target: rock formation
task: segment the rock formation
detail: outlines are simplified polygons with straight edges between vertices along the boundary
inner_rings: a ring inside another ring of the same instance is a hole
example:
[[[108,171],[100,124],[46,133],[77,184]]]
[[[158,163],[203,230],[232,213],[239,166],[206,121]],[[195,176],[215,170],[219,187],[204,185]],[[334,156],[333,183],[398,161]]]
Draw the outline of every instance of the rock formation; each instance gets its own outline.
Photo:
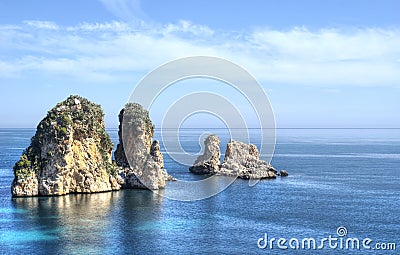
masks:
[[[160,150],[160,145],[158,140],[154,140],[151,145],[150,150],[150,154],[153,159],[160,167],[160,168],[164,168],[164,163],[163,156]]]
[[[253,179],[274,178],[276,177],[277,171],[273,168],[271,164],[265,161],[259,159],[259,154],[256,146],[252,144],[247,144],[237,141],[231,140],[227,145],[225,156],[220,169],[220,174],[225,175],[236,175],[240,178],[247,179]]]
[[[280,170],[279,176],[280,175],[282,177],[287,177],[288,175],[287,171],[285,170]]]
[[[14,166],[14,172],[15,178],[12,184],[11,191],[13,196],[60,195],[71,193],[84,193],[116,190],[120,188],[117,176],[117,168],[112,162],[112,151],[113,145],[104,128],[104,115],[100,106],[78,96],[72,96],[56,105],[38,125],[36,133],[32,138],[30,146],[24,151],[20,159]]]
[[[168,181],[176,181],[176,179],[167,173],[167,172],[164,167],[164,163],[163,154],[161,153],[159,141],[158,140],[154,140],[151,146],[150,150],[150,154],[153,159],[159,166],[162,170],[162,172],[167,182]]]
[[[209,135],[204,141],[205,148],[204,150],[204,154],[199,156],[192,167],[188,168],[192,173],[199,174],[215,174],[219,173],[220,167],[220,142],[219,138],[215,135]]]
[[[123,188],[140,188],[153,190],[165,187],[165,181],[174,179],[169,176],[164,168],[164,164],[158,141],[151,142],[154,131],[154,127],[149,117],[148,111],[142,108],[139,104],[133,103],[128,103],[121,111],[119,115],[119,143],[114,155],[116,164],[121,167],[120,175],[124,181]]]
[[[11,190],[13,196],[31,196],[62,195],[70,193],[89,193],[116,190],[123,188],[136,188],[157,189],[165,187],[165,180],[176,180],[165,171],[163,158],[158,141],[152,142],[154,128],[147,111],[138,104],[128,103],[119,114],[119,143],[115,152],[115,162],[112,162],[112,151],[113,145],[104,127],[104,115],[101,107],[79,96],[71,96],[64,101],[56,105],[39,124],[30,145],[23,153],[20,159],[14,166],[14,179]],[[124,130],[125,137],[121,137]],[[127,143],[125,149],[123,141]]]
[[[64,101],[56,105],[38,125],[35,135],[32,137],[30,146],[26,149],[14,167],[14,178],[11,188],[12,196],[35,196],[62,195],[70,193],[89,193],[116,190],[123,188],[136,188],[156,190],[165,187],[165,181],[176,180],[167,173],[158,140],[152,141],[154,133],[154,127],[149,117],[149,113],[138,104],[134,103],[127,103],[119,115],[119,143],[114,155],[116,161],[112,162],[112,151],[113,145],[104,127],[104,114],[100,106],[89,101],[79,96],[71,96]],[[256,146],[232,140],[228,143],[224,160],[220,166],[220,141],[217,136],[212,135],[206,138],[204,155],[199,156],[189,171],[199,174],[213,174],[235,176],[246,179],[252,178],[256,179],[276,177],[277,171],[267,162],[260,160]],[[282,170],[280,176],[287,176],[286,171]]]
[[[225,156],[221,166],[219,161],[220,153],[220,142],[218,137],[214,135],[206,137],[205,144],[205,149],[204,154],[198,157],[193,166],[189,168],[190,171],[197,174],[213,174],[229,176],[237,176],[244,179],[253,179],[274,178],[277,176],[277,172],[270,163],[264,161],[259,159],[259,154],[256,146],[252,144],[247,144],[237,141],[231,140],[227,145]]]

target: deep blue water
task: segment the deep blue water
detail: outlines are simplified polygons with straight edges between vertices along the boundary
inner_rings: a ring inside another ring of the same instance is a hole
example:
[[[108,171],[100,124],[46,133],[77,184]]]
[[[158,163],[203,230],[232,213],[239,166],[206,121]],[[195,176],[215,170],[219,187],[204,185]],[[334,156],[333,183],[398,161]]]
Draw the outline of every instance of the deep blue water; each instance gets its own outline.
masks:
[[[275,254],[279,253],[294,254],[300,253],[323,254],[394,254],[400,250],[400,129],[277,129],[277,145],[272,164],[278,169],[287,169],[289,177],[263,181],[250,188],[246,180],[238,180],[222,193],[208,199],[191,202],[174,201],[144,190],[131,190],[94,194],[70,195],[59,197],[23,198],[11,199],[10,184],[13,178],[12,168],[34,133],[34,129],[0,129],[0,254]],[[318,240],[329,235],[338,237],[336,231],[339,226],[345,226],[348,231],[347,237],[363,239],[367,237],[373,239],[373,243],[397,243],[396,251],[325,249],[317,251],[309,250],[280,250],[275,244],[272,250],[268,247],[264,250],[257,248],[257,241],[267,233],[269,238],[314,238]],[[189,173],[187,167],[175,163],[165,155],[167,171],[180,179],[191,180],[201,178]],[[202,130],[182,130],[181,141],[184,148],[193,152],[199,149],[197,134]],[[224,130],[210,130],[219,135],[224,146],[229,138]],[[115,144],[118,131],[108,130]],[[257,136],[258,130],[252,130],[252,135]],[[156,139],[160,134],[156,130]]]

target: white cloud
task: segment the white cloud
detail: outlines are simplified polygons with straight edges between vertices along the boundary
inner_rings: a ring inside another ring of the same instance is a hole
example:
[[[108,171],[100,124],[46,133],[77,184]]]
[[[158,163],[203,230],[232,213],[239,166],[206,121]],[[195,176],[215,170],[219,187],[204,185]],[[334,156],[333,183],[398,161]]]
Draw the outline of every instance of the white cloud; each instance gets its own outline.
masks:
[[[370,86],[400,85],[400,29],[369,28],[361,29],[324,29],[317,31],[311,31],[305,28],[295,28],[285,31],[265,29],[240,33],[214,31],[206,26],[191,23],[187,21],[181,21],[176,24],[156,25],[143,22],[128,23],[115,21],[107,23],[86,23],[71,27],[63,27],[48,21],[29,21],[23,26],[4,26],[0,28],[0,56],[0,77],[23,76],[26,71],[50,75],[63,75],[90,82],[118,82],[132,78],[131,73],[142,74],[146,73],[164,62],[180,57],[195,55],[212,55],[229,59],[245,67],[264,83],[284,83],[335,87],[347,85]]]
[[[129,31],[130,29],[129,25],[128,24],[115,21],[111,21],[113,22],[103,23],[83,23],[77,26],[72,26],[65,28],[69,31],[111,31],[116,32]]]
[[[317,32],[311,32],[304,28],[295,28],[289,31],[284,31],[264,30],[253,33],[250,39],[259,50],[274,51],[277,55],[281,54],[286,57],[303,59],[308,58],[315,61],[331,61],[354,60],[362,60],[375,59],[387,57],[392,54],[399,44],[399,39],[400,31],[393,30],[371,29],[356,29],[345,32],[334,29],[324,29]]]
[[[59,28],[58,25],[53,22],[49,21],[44,21],[32,20],[28,20],[23,23],[27,24],[29,26],[34,27],[32,28],[42,29],[57,30]]]
[[[344,31],[333,29],[324,29],[316,32],[312,32],[304,28],[295,28],[289,31],[262,30],[252,33],[248,40],[251,44],[254,50],[260,53],[259,57],[256,62],[265,62],[264,71],[259,70],[259,74],[266,80],[287,82],[294,83],[338,85],[344,84],[351,85],[388,85],[399,84],[400,78],[400,66],[395,60],[400,54],[400,29],[387,30],[374,28],[362,29],[353,29],[349,31]],[[262,63],[257,63],[258,66],[263,66]]]
[[[215,33],[214,32],[213,30],[206,26],[192,24],[190,21],[182,20],[177,24],[169,24],[165,26],[164,30],[165,34],[169,34],[177,32],[190,33],[196,36],[211,36]]]

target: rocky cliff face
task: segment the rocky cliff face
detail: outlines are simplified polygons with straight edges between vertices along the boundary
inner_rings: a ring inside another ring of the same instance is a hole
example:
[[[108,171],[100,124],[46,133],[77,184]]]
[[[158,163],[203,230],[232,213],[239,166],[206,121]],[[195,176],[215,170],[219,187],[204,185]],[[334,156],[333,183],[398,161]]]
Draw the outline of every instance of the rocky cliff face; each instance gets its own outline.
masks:
[[[270,163],[264,161],[259,159],[259,154],[256,146],[252,144],[247,144],[237,141],[231,140],[227,145],[225,156],[221,166],[220,163],[220,141],[218,137],[214,135],[206,137],[205,144],[205,149],[204,154],[198,157],[193,166],[189,168],[190,171],[197,174],[213,174],[229,176],[237,176],[244,179],[253,179],[274,178],[277,176],[277,172]]]
[[[121,187],[117,181],[117,167],[113,165],[111,156],[113,145],[104,128],[104,115],[101,107],[79,96],[72,96],[55,106],[39,124],[35,135],[31,140],[31,145],[26,149],[18,162],[14,165],[14,172],[15,178],[12,184],[11,191],[13,196],[60,195],[71,193],[84,193],[117,190]]]
[[[114,155],[117,165],[121,167],[120,175],[124,181],[123,186],[125,188],[159,189],[165,187],[165,181],[171,179],[164,168],[164,163],[160,148],[158,141],[152,142],[154,127],[150,119],[147,111],[138,104],[134,103],[128,103],[121,111],[119,115],[119,143]]]
[[[189,168],[190,171],[196,174],[209,174],[209,175],[218,173],[220,169],[220,139],[215,135],[209,135],[204,141],[205,148],[204,150],[204,154],[199,156],[192,167]]]
[[[161,153],[159,141],[158,140],[154,140],[151,146],[150,150],[150,154],[153,160],[158,164],[161,169],[166,181],[176,181],[176,179],[167,173],[166,169],[164,167],[164,163],[163,154]]]
[[[160,168],[164,168],[164,163],[163,156],[160,150],[160,145],[158,140],[154,140],[151,145],[150,150],[150,152],[149,152],[152,158],[160,167]]]
[[[225,156],[220,169],[220,174],[225,175],[236,175],[240,178],[247,179],[256,179],[271,178],[275,178],[277,172],[270,163],[264,161],[259,159],[259,155],[258,150],[256,146],[252,144],[245,144],[241,142],[237,141],[231,140],[227,145]]]

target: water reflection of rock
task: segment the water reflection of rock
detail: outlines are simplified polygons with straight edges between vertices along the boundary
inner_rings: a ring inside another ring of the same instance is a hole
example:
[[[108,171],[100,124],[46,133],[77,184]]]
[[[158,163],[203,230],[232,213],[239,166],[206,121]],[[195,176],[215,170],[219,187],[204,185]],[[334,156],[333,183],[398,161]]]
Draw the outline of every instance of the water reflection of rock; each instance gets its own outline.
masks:
[[[155,193],[144,190],[125,190],[125,191],[89,194],[77,194],[55,197],[30,197],[13,199],[13,207],[25,211],[25,213],[17,215],[29,225],[30,230],[37,230],[44,234],[53,237],[49,240],[43,240],[39,247],[45,250],[51,249],[56,254],[69,254],[77,252],[87,254],[120,253],[125,254],[132,253],[133,236],[137,235],[138,228],[144,223],[162,218],[163,197]],[[151,234],[156,235],[156,231]]]

